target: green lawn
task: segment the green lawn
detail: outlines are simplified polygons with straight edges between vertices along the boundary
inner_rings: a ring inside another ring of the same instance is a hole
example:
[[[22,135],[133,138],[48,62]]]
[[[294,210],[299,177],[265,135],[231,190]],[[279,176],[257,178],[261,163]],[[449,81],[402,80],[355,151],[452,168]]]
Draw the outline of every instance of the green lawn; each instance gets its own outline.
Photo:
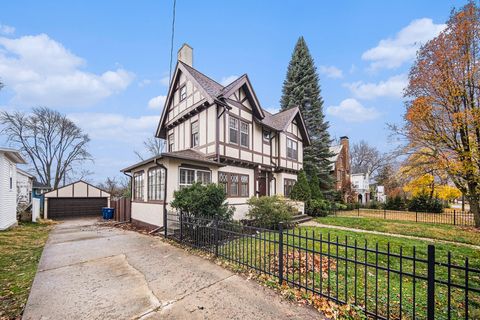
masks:
[[[41,254],[52,225],[44,224],[22,223],[17,227],[12,228],[6,231],[0,231],[0,319],[13,319],[20,318],[27,300]]]
[[[476,229],[472,227],[462,227],[450,225],[418,223],[406,221],[390,220],[385,220],[377,218],[347,217],[338,217],[328,216],[314,219],[319,223],[324,224],[374,231],[384,232],[412,236],[436,239],[472,244],[480,246],[480,229]]]
[[[376,271],[375,265],[400,271],[400,260],[398,253],[402,250],[404,256],[413,256],[413,247],[417,258],[426,259],[428,241],[410,239],[316,227],[300,227],[284,235],[284,263],[284,275],[293,282],[305,284],[309,287],[333,297],[363,306],[367,304],[368,310],[372,311],[378,308],[378,312],[386,316],[388,312],[391,318],[399,318],[401,300],[402,306],[402,314],[404,318],[412,318],[414,306],[416,316],[421,319],[426,317],[426,281],[420,279],[414,284],[410,276],[404,274],[401,280],[397,273],[384,270]],[[244,262],[248,265],[277,272],[278,249],[264,240],[279,239],[274,233],[261,233],[253,237],[228,242],[220,247],[220,255]],[[447,262],[447,253],[451,251],[451,263],[463,267],[467,256],[471,268],[480,269],[480,251],[462,245],[436,244],[436,262]],[[436,319],[447,319],[447,287],[441,283],[436,285]],[[464,317],[464,307],[465,291],[453,287],[451,294],[452,319]],[[475,318],[480,316],[480,294],[469,291],[469,316]],[[340,245],[336,245],[337,237],[340,244],[354,245],[356,239],[358,248],[366,246],[371,249],[378,247],[379,251],[387,252],[389,243],[391,253],[398,254],[389,258],[386,254],[378,254],[357,250]],[[465,271],[450,269],[451,281],[460,286],[465,286]],[[480,288],[480,274],[470,272],[468,276],[469,288]],[[436,266],[436,279],[444,281],[448,280],[448,269],[444,266]],[[404,273],[413,273],[413,262],[403,257],[401,265]],[[414,274],[426,276],[426,263],[416,262]],[[304,236],[313,237],[314,232],[316,241],[306,240]],[[307,252],[304,248],[315,249],[315,253]],[[328,237],[330,233],[330,247],[325,241]],[[333,256],[329,259],[325,256],[329,253]],[[402,296],[400,300],[400,286],[402,286]],[[365,268],[365,260],[370,266]],[[320,234],[324,242],[320,243]],[[345,262],[344,257],[350,261]],[[325,267],[330,263],[330,268]],[[353,260],[360,262],[355,264]]]

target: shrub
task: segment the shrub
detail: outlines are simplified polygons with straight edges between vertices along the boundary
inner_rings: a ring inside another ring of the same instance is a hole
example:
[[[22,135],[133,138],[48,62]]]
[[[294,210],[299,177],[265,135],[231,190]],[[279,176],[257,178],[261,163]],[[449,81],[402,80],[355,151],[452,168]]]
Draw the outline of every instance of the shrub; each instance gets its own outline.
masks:
[[[296,212],[295,208],[277,196],[265,196],[261,197],[253,197],[248,200],[249,207],[249,211],[246,216],[254,220],[254,224],[257,226],[267,228],[276,228],[280,222],[290,222],[293,216]]]
[[[411,199],[408,204],[408,207],[409,211],[415,211],[428,212],[439,213],[443,212],[443,206],[440,200],[436,198],[432,198],[427,194],[419,194]]]
[[[388,197],[386,202],[384,206],[386,210],[405,210],[405,203],[402,197],[398,196],[394,196],[396,197]]]
[[[323,217],[327,216],[330,212],[332,208],[332,206],[330,202],[326,200],[320,199],[313,199],[308,202],[307,209],[307,213],[310,215],[315,216],[319,216]]]
[[[367,208],[372,209],[379,209],[381,208],[381,204],[377,201],[375,200],[370,201],[367,205]]]
[[[302,170],[298,172],[297,181],[293,187],[290,196],[291,199],[305,202],[309,201],[311,197],[311,192],[310,188],[305,172]]]
[[[353,206],[352,204],[347,205],[342,203],[335,203],[334,205],[336,210],[349,210],[349,207],[351,207],[350,211],[352,208],[353,210]],[[350,206],[348,205],[352,205]]]
[[[216,216],[222,220],[231,220],[235,210],[226,203],[226,194],[223,188],[215,184],[203,185],[199,183],[192,184],[193,185],[174,192],[174,199],[171,203],[172,207],[179,210],[191,216],[212,218]]]

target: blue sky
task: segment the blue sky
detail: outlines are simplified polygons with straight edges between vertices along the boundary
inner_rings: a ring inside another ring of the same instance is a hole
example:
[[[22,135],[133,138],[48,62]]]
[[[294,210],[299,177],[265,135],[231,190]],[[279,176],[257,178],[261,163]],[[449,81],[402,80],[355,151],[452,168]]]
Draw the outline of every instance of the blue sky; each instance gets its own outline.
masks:
[[[194,67],[221,83],[247,72],[263,107],[272,110],[278,109],[282,85],[294,45],[300,35],[304,36],[318,68],[325,111],[333,139],[347,134],[353,142],[365,139],[385,152],[392,147],[386,123],[400,123],[404,110],[401,94],[418,45],[435,36],[441,30],[452,8],[464,5],[465,1],[259,1],[195,1],[177,0],[174,57],[182,43],[187,42],[194,48]],[[65,113],[91,136],[90,150],[95,162],[86,166],[94,172],[91,181],[98,182],[109,176],[120,176],[119,170],[139,160],[132,151],[142,151],[142,141],[154,135],[168,83],[172,8],[172,1],[4,1],[0,14],[0,77],[6,86],[0,93],[0,109],[28,111],[32,106],[47,106]]]

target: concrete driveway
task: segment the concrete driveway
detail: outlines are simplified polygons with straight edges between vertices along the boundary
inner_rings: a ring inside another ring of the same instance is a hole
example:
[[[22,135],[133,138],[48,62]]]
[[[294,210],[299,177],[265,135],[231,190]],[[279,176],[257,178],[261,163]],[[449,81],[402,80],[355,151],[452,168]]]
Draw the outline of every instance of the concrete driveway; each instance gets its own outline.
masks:
[[[160,237],[153,237],[133,232],[98,225],[94,219],[80,219],[66,221],[56,226],[51,233],[43,253],[24,314],[23,319],[220,319],[318,319],[322,318],[318,312],[310,308],[296,305],[286,301],[273,291],[222,268],[207,260],[188,254],[183,250],[164,242]]]

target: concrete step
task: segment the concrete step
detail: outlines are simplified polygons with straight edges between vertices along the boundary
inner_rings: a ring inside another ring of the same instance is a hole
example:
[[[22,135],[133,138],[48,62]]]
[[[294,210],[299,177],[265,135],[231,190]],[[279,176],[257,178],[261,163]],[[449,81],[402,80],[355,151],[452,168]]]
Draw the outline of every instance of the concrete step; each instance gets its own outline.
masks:
[[[292,221],[292,222],[297,223],[301,223],[309,221],[313,219],[313,218],[305,214],[301,214],[293,216]]]

